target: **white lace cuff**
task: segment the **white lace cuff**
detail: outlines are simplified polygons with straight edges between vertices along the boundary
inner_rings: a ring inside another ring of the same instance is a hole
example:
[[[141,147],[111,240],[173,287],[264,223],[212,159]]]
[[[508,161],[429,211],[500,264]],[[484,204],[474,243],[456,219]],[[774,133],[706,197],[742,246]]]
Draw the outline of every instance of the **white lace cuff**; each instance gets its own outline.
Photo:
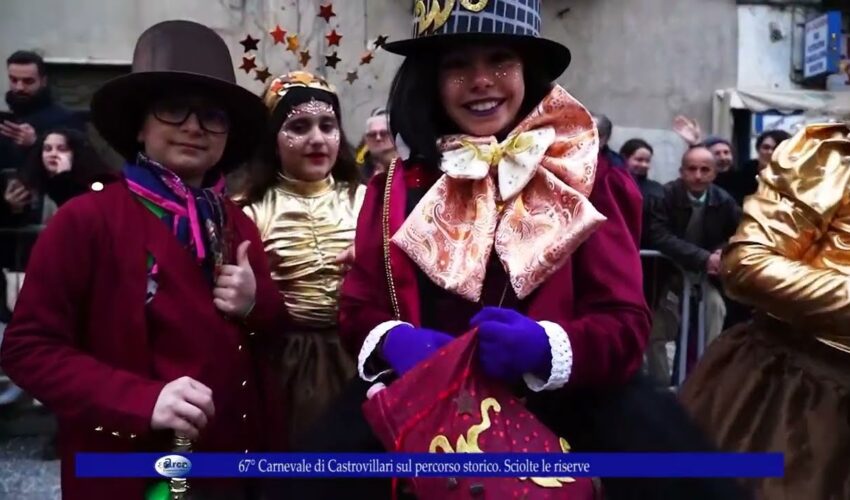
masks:
[[[374,375],[368,375],[364,372],[366,363],[381,340],[390,330],[399,325],[412,325],[408,323],[394,320],[381,323],[371,330],[364,341],[358,356],[358,372],[360,377],[365,381],[372,382],[381,376],[392,371],[386,370]]]
[[[549,340],[551,352],[551,371],[549,379],[545,382],[531,373],[524,374],[524,379],[529,389],[535,392],[540,392],[546,390],[555,390],[564,386],[569,379],[571,373],[573,361],[573,354],[569,338],[565,330],[558,324],[547,321],[537,322],[545,331]]]

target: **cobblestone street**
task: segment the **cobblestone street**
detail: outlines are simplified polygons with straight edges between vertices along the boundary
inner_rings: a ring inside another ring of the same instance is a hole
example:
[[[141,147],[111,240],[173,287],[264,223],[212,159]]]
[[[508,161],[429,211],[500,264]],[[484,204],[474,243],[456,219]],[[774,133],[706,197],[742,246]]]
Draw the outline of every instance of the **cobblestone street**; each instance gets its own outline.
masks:
[[[48,461],[42,461],[41,454],[48,437],[14,437],[0,441],[0,500],[60,500],[60,488],[59,484],[60,464],[58,460]]]

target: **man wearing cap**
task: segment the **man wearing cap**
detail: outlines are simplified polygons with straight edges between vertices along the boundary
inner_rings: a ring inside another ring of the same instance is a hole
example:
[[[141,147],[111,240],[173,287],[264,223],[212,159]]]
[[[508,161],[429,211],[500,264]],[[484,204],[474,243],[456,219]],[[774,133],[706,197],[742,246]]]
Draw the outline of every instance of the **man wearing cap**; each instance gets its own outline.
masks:
[[[739,197],[735,195],[740,189],[741,178],[739,170],[735,168],[735,160],[731,143],[727,140],[718,136],[709,136],[703,141],[703,145],[710,150],[715,159],[717,174],[714,184],[723,189],[733,196],[740,206],[743,196]]]
[[[701,127],[696,120],[680,115],[675,118],[673,124],[673,130],[691,147],[701,146],[708,149],[714,157],[716,175],[713,184],[721,188],[727,192],[741,205],[744,196],[752,193],[755,189],[755,179],[748,181],[742,178],[740,170],[735,168],[735,161],[731,142],[724,138],[717,136],[704,137]],[[742,183],[747,184],[742,187]]]
[[[104,138],[125,157],[124,181],[69,201],[55,217],[36,244],[24,286],[2,348],[3,369],[19,385],[55,412],[58,417],[63,499],[168,498],[168,484],[137,479],[80,479],[74,475],[75,452],[168,452],[188,437],[193,451],[237,452],[278,450],[276,423],[282,421],[269,371],[262,357],[288,318],[271,277],[255,225],[222,193],[223,175],[247,158],[264,128],[266,111],[260,99],[236,84],[232,62],[225,42],[207,27],[188,21],[168,21],[149,28],[137,41],[131,73],[108,82],[93,96],[92,120]],[[193,498],[257,499],[255,485],[237,481],[211,482],[191,479]]]

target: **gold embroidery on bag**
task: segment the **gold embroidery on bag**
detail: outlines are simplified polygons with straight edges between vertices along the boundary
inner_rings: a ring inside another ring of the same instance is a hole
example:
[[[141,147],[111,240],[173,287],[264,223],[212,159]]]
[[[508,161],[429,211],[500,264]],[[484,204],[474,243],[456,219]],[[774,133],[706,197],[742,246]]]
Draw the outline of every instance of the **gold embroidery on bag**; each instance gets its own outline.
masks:
[[[544,478],[530,478],[533,483],[544,488],[558,488],[562,487],[563,483],[570,483],[575,482],[575,479],[570,477],[557,478],[553,477],[546,477]],[[570,446],[565,438],[560,438],[560,442],[561,448],[564,453],[569,453],[570,449]],[[522,476],[519,480],[524,481],[530,479]]]
[[[471,426],[465,435],[458,436],[454,449],[446,435],[438,435],[433,438],[429,447],[429,453],[435,453],[439,451],[446,453],[484,453],[478,442],[480,435],[492,426],[488,411],[493,408],[495,414],[501,412],[501,404],[494,398],[486,398],[480,403],[481,423]],[[569,477],[557,478],[553,477],[537,478],[519,477],[520,481],[530,480],[538,486],[546,488],[560,488],[565,483],[572,483],[576,480]],[[560,438],[561,449],[565,453],[570,452],[570,446],[564,438]]]
[[[445,453],[483,453],[478,443],[479,436],[492,426],[488,412],[492,408],[495,414],[501,412],[501,406],[495,398],[486,398],[481,402],[480,407],[482,422],[472,426],[467,431],[466,436],[458,436],[456,449],[453,449],[448,439],[445,435],[437,435],[431,442],[429,449],[429,453],[435,453],[439,450]]]

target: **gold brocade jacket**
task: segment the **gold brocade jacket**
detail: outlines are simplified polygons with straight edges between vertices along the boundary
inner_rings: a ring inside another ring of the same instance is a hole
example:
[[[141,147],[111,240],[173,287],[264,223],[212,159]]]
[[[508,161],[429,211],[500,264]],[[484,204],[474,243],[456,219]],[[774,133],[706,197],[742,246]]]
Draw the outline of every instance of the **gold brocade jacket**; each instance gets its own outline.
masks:
[[[337,323],[339,289],[343,276],[342,266],[335,262],[336,257],[353,244],[357,219],[365,193],[365,186],[360,185],[353,189],[348,183],[335,182],[332,177],[316,182],[303,182],[281,176],[278,185],[267,192],[263,199],[244,208],[245,213],[257,224],[269,262],[272,276],[294,321],[311,329],[336,327]]]
[[[776,148],[770,165],[759,174],[759,189],[744,202],[744,216],[723,257],[723,281],[728,294],[735,299],[752,305],[815,336],[825,344],[850,353],[850,127],[841,124],[810,125]]]

